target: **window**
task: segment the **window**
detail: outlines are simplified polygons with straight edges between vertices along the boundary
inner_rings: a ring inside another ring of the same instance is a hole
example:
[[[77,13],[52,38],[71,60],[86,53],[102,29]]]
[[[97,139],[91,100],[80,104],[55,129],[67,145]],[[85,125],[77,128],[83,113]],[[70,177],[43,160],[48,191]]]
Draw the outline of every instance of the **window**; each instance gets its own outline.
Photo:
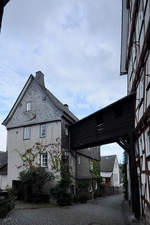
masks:
[[[140,152],[140,156],[142,156],[143,148],[143,146],[142,135],[139,139],[139,146],[140,150],[139,148]]]
[[[140,99],[143,99],[144,95],[144,71],[142,71],[142,74],[140,82]]]
[[[93,161],[90,160],[90,170],[93,170]]]
[[[31,129],[30,127],[25,127],[24,130],[24,140],[30,139]]]
[[[98,189],[98,185],[96,181],[95,188],[96,191]]]
[[[69,133],[68,132],[68,128],[69,127],[65,126],[65,134],[67,137]]]
[[[146,151],[148,157],[150,154],[150,127],[147,132],[147,142]]]
[[[45,137],[46,135],[46,124],[42,124],[41,126],[40,124],[40,137]]]
[[[29,111],[31,111],[31,102],[27,102],[26,106],[26,110]]]
[[[146,71],[147,81],[147,85],[146,90],[148,91],[150,88],[150,53],[149,53],[146,64]]]
[[[81,161],[80,163],[80,155],[79,157],[78,155],[77,160],[78,165],[80,165]]]
[[[139,154],[139,144],[138,140],[135,144],[136,155],[138,156]]]
[[[143,102],[144,98],[144,70],[142,70],[141,74],[141,78],[139,83],[137,91],[139,104],[138,103],[138,108],[140,108]]]
[[[42,153],[41,156],[41,167],[47,167],[48,165],[48,158],[47,153]]]
[[[89,192],[93,192],[93,187],[91,183],[89,190]]]

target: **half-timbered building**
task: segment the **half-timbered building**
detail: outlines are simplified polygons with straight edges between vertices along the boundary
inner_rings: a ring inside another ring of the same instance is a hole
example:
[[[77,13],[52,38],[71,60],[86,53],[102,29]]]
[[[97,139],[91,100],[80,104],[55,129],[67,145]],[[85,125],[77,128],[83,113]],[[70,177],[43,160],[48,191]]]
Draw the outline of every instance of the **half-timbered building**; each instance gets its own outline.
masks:
[[[134,108],[134,113],[135,117],[134,122],[134,143],[135,149],[136,163],[139,183],[139,187],[141,210],[141,214],[145,217],[147,224],[150,224],[150,49],[150,0],[122,0],[122,29],[121,52],[121,62],[120,71],[121,75],[127,75],[127,90],[128,94],[135,93],[136,97]],[[130,197],[130,178],[129,180],[129,199]]]

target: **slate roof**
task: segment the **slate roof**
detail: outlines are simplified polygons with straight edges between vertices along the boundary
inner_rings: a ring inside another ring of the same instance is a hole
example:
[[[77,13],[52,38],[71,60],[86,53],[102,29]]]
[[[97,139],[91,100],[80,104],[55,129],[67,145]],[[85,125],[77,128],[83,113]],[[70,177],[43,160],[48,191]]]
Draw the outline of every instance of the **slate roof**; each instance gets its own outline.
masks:
[[[75,121],[75,122],[79,120],[69,109],[68,107],[64,106],[64,104],[57,99],[47,88],[41,85],[35,77],[34,78],[39,84],[49,98],[57,108],[61,110],[61,111],[65,113]]]
[[[112,172],[113,170],[115,160],[116,156],[117,155],[113,155],[109,156],[102,156],[101,159],[101,164],[100,162],[101,168],[101,172]]]
[[[7,163],[8,157],[7,152],[4,152],[0,151],[0,175],[7,175]]]
[[[39,85],[48,97],[53,103],[56,107],[57,108],[63,112],[64,116],[66,115],[67,116],[73,120],[75,122],[77,122],[79,120],[69,109],[53,95],[45,86],[41,85],[39,81],[38,80],[37,78],[32,75],[30,75],[30,76],[23,88],[21,92],[13,106],[5,120],[4,120],[2,124],[6,126],[9,120],[10,120],[14,113],[21,99],[21,95],[29,86],[33,79],[34,80],[39,84]]]

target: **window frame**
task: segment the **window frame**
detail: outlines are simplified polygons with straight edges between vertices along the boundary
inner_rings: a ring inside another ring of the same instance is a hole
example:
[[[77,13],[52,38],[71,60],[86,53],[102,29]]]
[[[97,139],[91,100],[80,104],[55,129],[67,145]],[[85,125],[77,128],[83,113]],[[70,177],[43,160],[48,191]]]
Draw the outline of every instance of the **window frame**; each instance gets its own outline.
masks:
[[[47,168],[48,166],[48,156],[47,152],[44,152],[40,154],[40,166],[43,168]],[[43,158],[46,156],[46,159]]]
[[[80,165],[81,164],[81,160],[80,156],[77,156],[77,164]]]
[[[32,110],[32,106],[31,101],[30,101],[26,103],[26,111],[28,112]]]
[[[65,135],[68,136],[69,136],[69,131],[68,126],[65,126]]]
[[[40,127],[40,138],[45,138],[46,136],[46,124],[41,124]],[[42,131],[43,133],[42,127],[44,127],[45,125],[45,134],[43,136]]]
[[[93,161],[91,159],[90,161],[90,166],[89,164],[90,170],[90,171],[94,169]]]
[[[150,126],[146,131],[146,141],[147,139],[146,144],[146,155],[147,157],[150,156]]]
[[[29,127],[24,127],[23,132],[23,140],[30,140],[31,136],[31,127],[27,126]],[[29,129],[28,131],[28,135],[24,135],[27,134],[26,131],[26,130]]]

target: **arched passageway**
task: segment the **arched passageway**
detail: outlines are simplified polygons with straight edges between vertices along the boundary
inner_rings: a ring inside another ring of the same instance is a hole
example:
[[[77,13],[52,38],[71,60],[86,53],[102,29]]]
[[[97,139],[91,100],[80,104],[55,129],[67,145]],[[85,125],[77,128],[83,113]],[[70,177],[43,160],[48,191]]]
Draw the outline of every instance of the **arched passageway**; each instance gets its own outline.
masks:
[[[134,120],[135,94],[129,95],[110,105],[88,116],[74,124],[70,128],[70,148],[74,151],[85,148],[90,147],[116,142],[129,154],[129,158],[131,185],[132,210],[137,218],[140,216],[140,207],[139,192],[137,172],[136,165],[135,157],[134,140]]]

